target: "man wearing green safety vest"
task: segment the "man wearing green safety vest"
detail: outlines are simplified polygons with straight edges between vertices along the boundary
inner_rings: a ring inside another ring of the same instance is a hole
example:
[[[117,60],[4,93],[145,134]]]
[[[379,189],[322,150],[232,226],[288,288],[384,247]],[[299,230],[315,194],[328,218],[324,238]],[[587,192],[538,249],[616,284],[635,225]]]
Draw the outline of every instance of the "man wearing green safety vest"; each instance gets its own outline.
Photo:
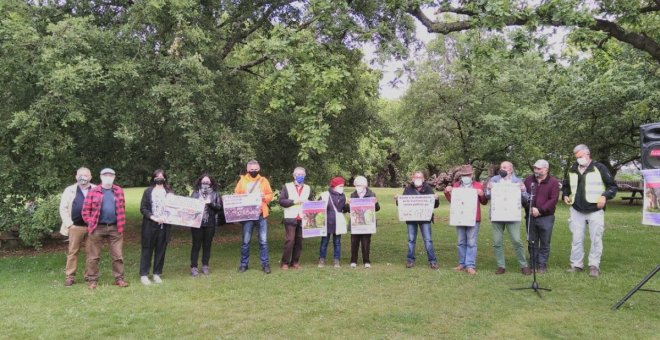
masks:
[[[568,173],[568,179],[564,180],[562,191],[564,203],[571,205],[569,219],[569,228],[572,233],[572,245],[570,258],[571,268],[567,272],[581,272],[583,268],[584,249],[583,244],[586,223],[588,224],[591,243],[588,260],[590,276],[595,278],[600,275],[600,260],[603,248],[602,239],[604,231],[604,210],[607,200],[615,197],[617,190],[617,185],[606,166],[591,159],[590,152],[586,145],[580,144],[575,147],[573,151],[576,158],[576,162],[571,167]]]

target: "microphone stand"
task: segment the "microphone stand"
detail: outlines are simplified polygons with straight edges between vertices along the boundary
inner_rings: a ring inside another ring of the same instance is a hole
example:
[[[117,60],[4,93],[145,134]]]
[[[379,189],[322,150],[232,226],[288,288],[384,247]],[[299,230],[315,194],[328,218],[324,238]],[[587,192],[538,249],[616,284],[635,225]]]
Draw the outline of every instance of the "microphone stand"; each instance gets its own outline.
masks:
[[[530,255],[532,259],[533,280],[530,287],[515,288],[511,288],[511,290],[525,290],[530,289],[537,293],[540,299],[543,296],[540,294],[540,290],[551,291],[551,289],[543,288],[540,287],[537,281],[536,272],[536,253],[535,240],[531,239],[530,235],[530,231],[532,218],[532,213],[536,188],[536,179],[535,177],[531,185],[529,203],[529,207],[527,219],[527,237],[528,245],[531,246],[531,251]]]

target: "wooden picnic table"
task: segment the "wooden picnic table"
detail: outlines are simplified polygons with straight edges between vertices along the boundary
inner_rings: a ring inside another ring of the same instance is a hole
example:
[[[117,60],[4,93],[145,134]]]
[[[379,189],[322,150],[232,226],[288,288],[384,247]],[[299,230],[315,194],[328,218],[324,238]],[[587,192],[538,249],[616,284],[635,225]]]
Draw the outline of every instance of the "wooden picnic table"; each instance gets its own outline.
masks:
[[[631,205],[637,200],[641,201],[644,197],[644,190],[643,188],[628,186],[630,185],[621,185],[623,186],[619,186],[620,191],[629,192],[631,192],[631,196],[621,197],[622,200],[628,200],[630,205]],[[639,196],[636,195],[639,194]]]

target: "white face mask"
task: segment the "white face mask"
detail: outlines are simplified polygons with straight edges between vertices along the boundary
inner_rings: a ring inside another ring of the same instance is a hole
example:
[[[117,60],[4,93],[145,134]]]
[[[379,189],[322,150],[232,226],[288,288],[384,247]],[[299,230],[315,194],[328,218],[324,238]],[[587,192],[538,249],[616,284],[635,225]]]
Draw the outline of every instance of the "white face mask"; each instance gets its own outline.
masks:
[[[415,179],[413,182],[416,188],[417,187],[421,187],[423,183],[423,180],[421,179]]]
[[[84,175],[82,175],[77,178],[77,180],[79,185],[84,186],[88,184],[89,182],[89,177]]]
[[[586,166],[588,164],[588,160],[584,157],[581,157],[577,158],[577,163],[581,166]]]
[[[468,176],[462,176],[461,179],[462,184],[465,186],[470,186],[472,183],[472,178]]]
[[[102,184],[108,186],[113,184],[115,178],[107,176],[102,176],[101,178]]]
[[[339,186],[335,187],[334,191],[340,194],[343,194],[344,190],[344,186]]]

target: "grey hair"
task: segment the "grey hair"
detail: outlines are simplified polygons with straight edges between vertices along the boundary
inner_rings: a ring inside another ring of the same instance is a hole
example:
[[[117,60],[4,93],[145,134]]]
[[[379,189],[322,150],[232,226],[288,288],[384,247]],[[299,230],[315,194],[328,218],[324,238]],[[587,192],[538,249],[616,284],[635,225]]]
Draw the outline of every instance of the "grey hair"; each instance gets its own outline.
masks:
[[[422,170],[415,170],[413,173],[413,177],[417,174],[421,174],[425,179],[426,177],[426,176]]]
[[[574,154],[580,152],[580,151],[584,151],[588,154],[590,155],[590,151],[587,145],[583,144],[578,144],[580,145],[575,146],[573,150],[573,152]]]
[[[91,175],[91,170],[89,168],[85,167],[79,167],[81,168],[77,169],[76,174],[82,171],[86,171],[90,173]]]
[[[293,171],[294,176],[296,174],[294,173],[301,171],[306,174],[306,172],[305,168],[301,167],[296,167]]]
[[[253,159],[249,161],[248,160],[247,164],[248,168],[250,165],[260,165],[258,161],[254,159]]]

